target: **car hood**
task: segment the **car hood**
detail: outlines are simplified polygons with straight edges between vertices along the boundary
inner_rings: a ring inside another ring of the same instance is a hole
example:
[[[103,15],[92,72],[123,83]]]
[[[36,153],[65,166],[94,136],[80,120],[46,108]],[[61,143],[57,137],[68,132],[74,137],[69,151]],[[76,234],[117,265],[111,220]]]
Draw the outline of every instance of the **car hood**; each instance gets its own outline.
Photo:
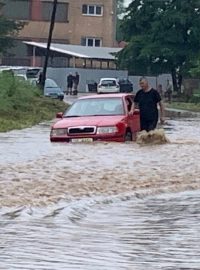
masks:
[[[119,122],[124,120],[125,116],[123,115],[118,115],[116,116],[96,116],[78,117],[64,118],[60,120],[53,125],[53,128],[64,128],[76,126],[111,126],[115,125]]]

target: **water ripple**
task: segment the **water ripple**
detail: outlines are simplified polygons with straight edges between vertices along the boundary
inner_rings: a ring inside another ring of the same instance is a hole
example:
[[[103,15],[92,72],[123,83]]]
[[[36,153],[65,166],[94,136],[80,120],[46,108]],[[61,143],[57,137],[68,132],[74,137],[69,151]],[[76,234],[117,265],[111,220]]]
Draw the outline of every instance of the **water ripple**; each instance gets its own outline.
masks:
[[[200,139],[200,130],[197,119],[190,121],[171,121],[166,130],[171,143],[164,145],[154,145],[142,147],[134,143],[127,144],[105,143],[95,143],[91,145],[77,144],[50,144],[49,139],[49,125],[45,124],[19,131],[15,131],[0,135],[0,233],[0,270],[64,270],[69,269],[94,270],[149,270],[200,269],[200,259],[199,255],[200,245],[200,204],[199,197],[200,183],[199,179]]]

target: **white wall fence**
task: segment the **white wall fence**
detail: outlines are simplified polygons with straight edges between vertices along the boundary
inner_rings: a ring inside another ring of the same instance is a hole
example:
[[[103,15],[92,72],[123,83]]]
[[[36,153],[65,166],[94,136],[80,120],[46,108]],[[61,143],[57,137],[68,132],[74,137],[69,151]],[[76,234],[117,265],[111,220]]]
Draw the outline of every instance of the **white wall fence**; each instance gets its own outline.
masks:
[[[88,91],[88,87],[87,86],[89,82],[93,81],[98,83],[100,79],[100,78],[104,77],[106,78],[113,77],[121,79],[124,78],[128,78],[133,84],[133,88],[135,93],[139,88],[139,84],[138,86],[139,78],[143,75],[139,76],[128,76],[128,71],[124,70],[110,70],[92,69],[88,69],[68,68],[48,68],[47,71],[47,77],[50,78],[54,79],[60,87],[64,90],[66,90],[67,84],[67,76],[70,72],[75,75],[75,72],[78,72],[80,76],[79,91],[83,93]],[[163,74],[156,77],[147,77],[152,87],[156,88],[158,84],[162,84],[163,88],[163,90],[165,90],[167,79],[171,79],[171,75],[167,74]]]
[[[171,82],[171,75],[169,74],[161,74],[161,75],[153,77],[154,76],[149,77],[151,76],[144,76],[148,79],[149,83],[153,88],[157,89],[157,87],[160,83],[162,86],[163,91],[165,91],[167,83],[167,79],[169,79]],[[129,76],[129,80],[133,83],[133,86],[134,92],[138,90],[139,88],[139,78],[140,80],[141,76]]]

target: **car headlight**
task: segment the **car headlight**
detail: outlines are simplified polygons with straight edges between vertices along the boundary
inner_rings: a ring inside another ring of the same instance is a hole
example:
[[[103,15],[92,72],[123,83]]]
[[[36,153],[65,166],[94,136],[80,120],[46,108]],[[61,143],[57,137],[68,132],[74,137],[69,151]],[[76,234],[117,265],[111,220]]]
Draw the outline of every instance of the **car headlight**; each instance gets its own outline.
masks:
[[[104,127],[98,127],[97,130],[97,134],[101,134],[112,133],[116,133],[118,130],[116,126],[106,126]]]
[[[66,135],[67,133],[67,129],[66,128],[64,129],[52,129],[51,132],[51,136],[55,136]]]

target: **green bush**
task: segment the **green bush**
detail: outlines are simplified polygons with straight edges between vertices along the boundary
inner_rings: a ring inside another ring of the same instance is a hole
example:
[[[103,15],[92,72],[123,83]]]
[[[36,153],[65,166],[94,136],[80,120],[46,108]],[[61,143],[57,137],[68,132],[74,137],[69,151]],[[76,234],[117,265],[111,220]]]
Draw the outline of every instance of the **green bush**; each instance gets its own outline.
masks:
[[[200,95],[198,95],[194,94],[190,99],[191,104],[192,103],[196,103],[194,104],[200,103]]]
[[[55,117],[55,113],[59,111],[63,111],[67,106],[64,102],[45,97],[42,95],[41,90],[34,86],[31,86],[29,83],[17,80],[12,74],[0,74],[0,132],[9,130],[14,129],[18,129],[34,125],[42,121],[51,119]]]
[[[192,95],[189,100],[191,103],[196,103],[194,104],[200,103],[200,89],[194,89],[192,93]]]
[[[200,103],[184,102],[172,102],[171,104],[167,104],[167,106],[165,107],[176,109],[185,110],[197,112],[200,112]]]

